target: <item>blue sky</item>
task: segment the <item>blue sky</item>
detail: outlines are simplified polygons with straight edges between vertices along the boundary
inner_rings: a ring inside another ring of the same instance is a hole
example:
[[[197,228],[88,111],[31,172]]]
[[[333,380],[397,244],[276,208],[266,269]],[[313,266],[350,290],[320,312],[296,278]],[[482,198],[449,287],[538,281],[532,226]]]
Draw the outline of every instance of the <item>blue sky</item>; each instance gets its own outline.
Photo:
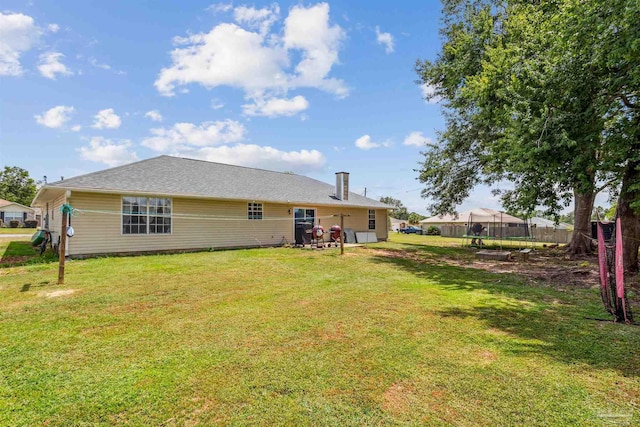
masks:
[[[438,34],[440,7],[439,1],[400,2],[390,8],[388,1],[358,1],[321,3],[172,1],[92,1],[74,2],[34,0],[30,2],[5,0],[0,7],[0,164],[26,168],[36,180],[45,175],[52,181],[163,154],[175,155],[304,174],[331,183],[337,170],[351,172],[351,190],[376,198],[389,195],[402,200],[409,210],[425,214],[428,201],[421,199],[416,171],[426,139],[434,140],[443,123],[439,105],[425,102],[413,68],[417,59],[435,58],[441,42]],[[500,208],[487,189],[481,188],[460,208],[481,207]]]

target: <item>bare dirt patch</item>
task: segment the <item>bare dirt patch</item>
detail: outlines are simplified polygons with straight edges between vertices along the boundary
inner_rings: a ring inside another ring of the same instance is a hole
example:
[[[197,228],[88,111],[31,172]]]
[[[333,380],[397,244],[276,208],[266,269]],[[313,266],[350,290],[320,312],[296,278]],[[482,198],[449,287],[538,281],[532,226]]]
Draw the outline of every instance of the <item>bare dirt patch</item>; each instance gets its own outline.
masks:
[[[70,295],[76,292],[78,290],[72,289],[62,289],[60,290],[53,291],[47,292],[41,292],[37,295],[42,296],[48,298],[54,298],[63,296]]]
[[[584,288],[594,288],[599,286],[599,273],[597,256],[568,257],[562,248],[553,249],[541,249],[531,253],[528,260],[524,261],[518,257],[517,251],[512,251],[514,257],[509,261],[482,260],[475,258],[475,253],[471,251],[450,256],[434,255],[433,253],[418,251],[392,250],[377,249],[373,250],[375,255],[393,258],[400,258],[426,264],[451,265],[466,268],[472,268],[494,273],[515,275],[531,283],[544,283],[560,290],[577,287]],[[636,306],[640,304],[640,277],[636,276],[625,277],[625,284],[629,294],[629,301]]]
[[[410,407],[414,396],[414,392],[413,388],[405,384],[399,383],[393,383],[382,395],[383,401],[382,405],[383,409],[392,413],[400,414],[406,412]]]
[[[14,265],[21,264],[27,261],[32,258],[34,257],[30,255],[26,256],[11,256],[1,257],[0,259],[0,263],[4,265],[9,267]]]

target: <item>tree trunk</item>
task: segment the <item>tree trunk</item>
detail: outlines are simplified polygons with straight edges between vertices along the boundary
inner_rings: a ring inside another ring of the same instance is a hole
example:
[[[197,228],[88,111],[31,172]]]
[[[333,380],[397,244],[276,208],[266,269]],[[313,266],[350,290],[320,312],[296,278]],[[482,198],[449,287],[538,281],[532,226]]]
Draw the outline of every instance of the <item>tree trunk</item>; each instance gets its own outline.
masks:
[[[640,162],[629,162],[626,167],[622,182],[621,191],[618,201],[617,214],[621,221],[623,248],[623,262],[625,271],[633,273],[638,273],[638,253],[640,246],[640,217],[637,211],[632,208],[631,204],[640,200],[640,189],[633,189],[633,184],[640,181]]]
[[[572,239],[567,248],[567,252],[572,255],[585,254],[593,252],[593,247],[590,239],[591,233],[591,215],[595,198],[595,194],[593,190],[581,193],[574,189],[574,216],[574,229]]]

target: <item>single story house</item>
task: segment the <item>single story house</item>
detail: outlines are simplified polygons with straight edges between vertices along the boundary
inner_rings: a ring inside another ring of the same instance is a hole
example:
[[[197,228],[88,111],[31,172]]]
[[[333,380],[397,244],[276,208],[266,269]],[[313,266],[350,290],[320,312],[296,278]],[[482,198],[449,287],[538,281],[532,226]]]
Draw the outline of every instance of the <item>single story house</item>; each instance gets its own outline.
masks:
[[[462,212],[457,215],[443,215],[433,216],[420,221],[421,228],[426,229],[431,226],[436,226],[441,232],[442,236],[453,237],[459,237],[473,234],[471,230],[474,224],[480,224],[482,230],[481,234],[485,236],[504,237],[511,237],[528,236],[528,229],[526,221],[503,212],[488,208],[477,208]]]
[[[561,222],[557,224],[553,221],[544,218],[538,217],[529,218],[529,222],[531,226],[539,228],[551,228],[559,230],[573,230],[573,225],[566,223]]]
[[[430,217],[420,221],[421,225],[431,226],[450,225],[456,224],[461,225],[474,224],[472,223],[491,224],[495,223],[504,226],[516,224],[520,225],[526,222],[521,219],[503,212],[488,208],[476,208],[462,212],[457,215],[439,215]]]
[[[391,225],[391,231],[397,232],[401,229],[406,228],[408,224],[408,221],[394,218],[393,217],[389,217]]]
[[[36,214],[36,210],[18,203],[0,199],[0,224],[9,224],[10,221],[15,220],[22,224],[28,220],[37,220]]]
[[[302,222],[323,225],[326,230],[341,220],[334,215],[345,214],[343,225],[356,231],[373,232],[378,240],[386,240],[388,236],[388,211],[391,207],[378,201],[349,192],[349,173],[337,172],[335,186],[299,175],[170,156],[160,156],[44,185],[37,194],[31,206],[42,208],[44,215],[44,225],[52,231],[54,242],[59,238],[62,227],[60,206],[67,203],[75,209],[70,221],[75,235],[67,240],[67,255],[73,257],[107,254],[157,252],[208,249],[276,246],[294,242],[296,224]]]

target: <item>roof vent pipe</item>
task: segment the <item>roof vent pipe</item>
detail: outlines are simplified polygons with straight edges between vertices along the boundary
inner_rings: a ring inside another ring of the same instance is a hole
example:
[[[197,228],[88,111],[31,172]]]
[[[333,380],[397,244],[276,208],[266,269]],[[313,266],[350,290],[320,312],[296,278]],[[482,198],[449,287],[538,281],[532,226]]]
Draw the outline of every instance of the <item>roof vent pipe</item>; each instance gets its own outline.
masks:
[[[344,201],[348,201],[349,185],[349,172],[336,172],[336,187],[335,196],[339,199]]]

